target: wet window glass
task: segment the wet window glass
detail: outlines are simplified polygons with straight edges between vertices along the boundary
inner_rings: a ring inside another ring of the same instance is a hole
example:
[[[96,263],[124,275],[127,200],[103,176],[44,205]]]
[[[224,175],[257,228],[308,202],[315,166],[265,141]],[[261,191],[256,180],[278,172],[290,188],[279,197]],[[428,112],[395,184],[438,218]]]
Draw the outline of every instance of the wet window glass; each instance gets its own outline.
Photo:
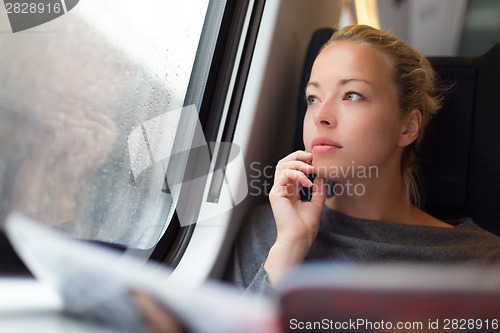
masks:
[[[152,1],[97,0],[79,2],[65,14],[38,26],[14,33],[10,17],[0,12],[0,173],[2,184],[1,202],[3,215],[14,209],[48,225],[62,229],[77,237],[145,249],[153,247],[166,229],[175,209],[178,187],[168,185],[168,156],[173,148],[178,127],[184,113],[196,113],[196,106],[183,107],[208,7],[208,0]]]

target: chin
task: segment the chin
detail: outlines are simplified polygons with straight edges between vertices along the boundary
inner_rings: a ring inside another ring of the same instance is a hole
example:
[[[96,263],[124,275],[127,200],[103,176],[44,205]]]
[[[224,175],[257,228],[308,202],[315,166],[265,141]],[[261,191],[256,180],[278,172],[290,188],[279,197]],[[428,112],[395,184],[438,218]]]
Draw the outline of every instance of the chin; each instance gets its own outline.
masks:
[[[337,163],[326,158],[318,158],[314,156],[312,164],[316,169],[316,175],[322,178],[328,179],[332,179],[332,175],[336,174],[339,169],[343,166],[337,162]]]
[[[324,178],[330,180],[338,180],[341,178],[349,177],[351,174],[357,170],[357,166],[352,163],[352,160],[346,161],[333,158],[325,156],[319,156],[321,157],[314,156],[312,164],[316,169],[316,173],[319,177]]]

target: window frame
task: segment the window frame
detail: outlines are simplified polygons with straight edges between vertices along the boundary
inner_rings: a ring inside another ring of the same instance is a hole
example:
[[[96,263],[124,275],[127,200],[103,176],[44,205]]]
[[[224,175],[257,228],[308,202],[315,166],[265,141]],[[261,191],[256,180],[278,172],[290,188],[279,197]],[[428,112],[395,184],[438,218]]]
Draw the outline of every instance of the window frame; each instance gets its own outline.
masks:
[[[199,118],[207,143],[216,142],[222,130],[221,142],[232,142],[237,121],[259,27],[265,4],[265,0],[246,0],[233,2],[222,0],[210,1],[207,17],[212,14],[212,10],[220,9],[221,2],[225,3],[224,11],[221,21],[218,35],[205,85],[203,79],[204,67],[202,63],[206,61],[205,40],[203,34],[210,33],[209,21],[205,23],[199,47],[185,100],[184,105],[198,104],[202,100],[199,109]],[[190,218],[192,222],[182,228],[177,213],[175,213],[166,231],[157,244],[150,256],[150,260],[163,263],[173,268],[177,267],[188,246],[196,226],[196,222],[203,200],[203,193],[189,189],[183,186],[179,200],[188,200],[194,203]],[[216,160],[214,171],[227,163],[230,151],[222,150],[215,156]],[[188,164],[196,165],[203,174],[209,174],[210,166],[195,160],[197,156],[189,156]],[[213,180],[208,185],[215,190],[215,197],[219,192],[223,182]],[[233,70],[237,66],[236,82],[231,86]],[[225,119],[222,113],[229,98],[229,106]],[[243,40],[243,50],[238,60],[238,50]],[[250,18],[246,31],[245,26],[248,14]]]

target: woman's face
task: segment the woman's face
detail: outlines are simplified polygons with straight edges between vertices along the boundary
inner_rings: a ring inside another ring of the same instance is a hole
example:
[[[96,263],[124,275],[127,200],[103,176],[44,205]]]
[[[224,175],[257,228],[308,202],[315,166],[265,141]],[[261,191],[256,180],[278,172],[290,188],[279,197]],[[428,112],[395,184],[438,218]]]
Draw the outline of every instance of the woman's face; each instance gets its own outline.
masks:
[[[313,164],[321,177],[329,179],[349,178],[354,167],[358,172],[360,167],[371,167],[382,168],[391,163],[400,164],[403,147],[400,147],[399,139],[402,128],[402,121],[398,104],[397,89],[392,79],[392,69],[388,58],[375,48],[366,44],[347,41],[338,41],[331,44],[319,54],[314,63],[306,92],[308,106],[304,121],[304,142],[306,150],[313,153]]]

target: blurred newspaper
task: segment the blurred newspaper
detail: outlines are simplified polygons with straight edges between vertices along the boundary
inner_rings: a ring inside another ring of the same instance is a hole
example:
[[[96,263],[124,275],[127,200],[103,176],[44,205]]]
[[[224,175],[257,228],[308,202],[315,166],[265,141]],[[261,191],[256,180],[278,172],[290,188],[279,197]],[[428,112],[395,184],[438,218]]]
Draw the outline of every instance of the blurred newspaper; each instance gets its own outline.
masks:
[[[18,254],[37,279],[52,286],[60,296],[64,305],[64,312],[71,316],[118,329],[127,332],[147,332],[147,327],[129,296],[130,290],[140,290],[152,295],[182,321],[191,331],[204,333],[265,332],[279,332],[279,313],[277,304],[270,300],[260,297],[242,296],[241,291],[223,284],[209,281],[198,287],[192,287],[171,283],[169,279],[171,271],[165,267],[141,260],[116,250],[72,238],[58,231],[47,228],[19,213],[13,213],[8,217],[5,227],[9,238]]]

